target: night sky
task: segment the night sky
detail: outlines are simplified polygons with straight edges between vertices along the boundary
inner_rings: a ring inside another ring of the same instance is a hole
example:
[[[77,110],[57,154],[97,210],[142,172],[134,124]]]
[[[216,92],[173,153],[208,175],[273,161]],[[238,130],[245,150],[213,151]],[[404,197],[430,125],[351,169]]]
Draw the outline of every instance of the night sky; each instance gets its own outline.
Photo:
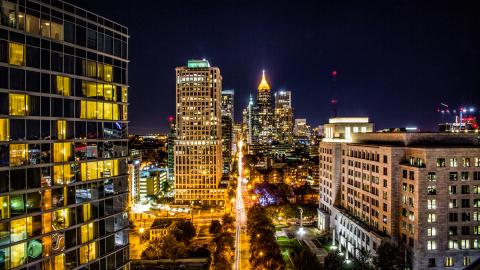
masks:
[[[417,126],[424,130],[434,130],[441,117],[435,110],[443,102],[457,108],[461,105],[480,105],[480,19],[478,6],[472,1],[341,1],[335,0],[311,2],[293,1],[183,1],[71,0],[70,2],[127,26],[130,34],[129,54],[131,63],[129,67],[130,101],[130,132],[142,134],[159,131],[164,132],[168,129],[167,118],[175,113],[175,67],[185,65],[189,58],[206,58],[212,65],[220,67],[223,78],[223,89],[235,88],[235,121],[241,122],[241,112],[247,103],[249,94],[255,94],[261,75],[261,70],[265,69],[272,91],[291,89],[295,118],[305,118],[313,126],[325,123],[333,112],[329,102],[332,94],[330,73],[334,67],[337,71],[337,87],[340,116],[369,116],[376,124],[376,129],[391,127]]]

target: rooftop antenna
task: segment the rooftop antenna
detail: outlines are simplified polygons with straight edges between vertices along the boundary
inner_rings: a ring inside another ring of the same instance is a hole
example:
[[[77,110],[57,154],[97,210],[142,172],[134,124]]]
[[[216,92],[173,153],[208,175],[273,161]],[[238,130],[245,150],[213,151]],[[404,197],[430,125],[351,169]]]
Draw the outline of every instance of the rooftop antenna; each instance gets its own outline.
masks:
[[[333,79],[333,93],[331,101],[330,99],[331,106],[332,104],[333,116],[336,117],[337,117],[338,111],[338,101],[336,95],[337,97],[336,85],[336,81],[337,71],[334,69],[331,73],[331,75]]]

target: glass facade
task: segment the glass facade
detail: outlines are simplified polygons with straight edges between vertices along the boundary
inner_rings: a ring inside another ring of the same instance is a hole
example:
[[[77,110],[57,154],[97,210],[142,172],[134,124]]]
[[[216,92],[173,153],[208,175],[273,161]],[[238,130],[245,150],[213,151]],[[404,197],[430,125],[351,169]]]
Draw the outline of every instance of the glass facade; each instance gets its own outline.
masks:
[[[128,30],[123,26],[85,10],[57,0],[0,0],[0,269],[32,269],[45,270],[78,269],[128,269],[129,254],[127,229],[129,225],[127,212],[128,184],[127,166],[128,144],[127,106],[128,102]]]

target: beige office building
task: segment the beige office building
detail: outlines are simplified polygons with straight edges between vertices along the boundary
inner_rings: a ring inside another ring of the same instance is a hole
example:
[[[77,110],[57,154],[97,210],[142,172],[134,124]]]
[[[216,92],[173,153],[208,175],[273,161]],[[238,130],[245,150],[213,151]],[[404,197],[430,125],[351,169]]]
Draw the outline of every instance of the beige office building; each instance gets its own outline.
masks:
[[[176,134],[174,154],[175,203],[183,204],[224,205],[225,189],[219,189],[219,185],[222,175],[222,147],[221,124],[221,104],[222,78],[218,67],[211,67],[207,60],[189,60],[187,66],[176,67]]]
[[[319,228],[330,230],[335,236],[336,241],[344,253],[347,249],[350,256],[358,255],[359,249],[366,249],[374,253],[377,247],[384,241],[390,241],[405,248],[405,260],[412,269],[462,269],[480,257],[480,143],[475,134],[426,133],[354,133],[350,142],[320,142],[320,195]]]

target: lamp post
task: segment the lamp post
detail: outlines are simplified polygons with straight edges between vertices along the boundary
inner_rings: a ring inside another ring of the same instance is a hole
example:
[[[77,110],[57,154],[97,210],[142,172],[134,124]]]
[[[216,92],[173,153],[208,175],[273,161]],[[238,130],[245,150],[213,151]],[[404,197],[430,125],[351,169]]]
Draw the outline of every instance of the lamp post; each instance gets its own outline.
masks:
[[[303,226],[303,210],[300,206],[299,208],[300,212],[300,227],[298,233],[299,233],[302,240],[303,240],[303,236],[305,232]]]

